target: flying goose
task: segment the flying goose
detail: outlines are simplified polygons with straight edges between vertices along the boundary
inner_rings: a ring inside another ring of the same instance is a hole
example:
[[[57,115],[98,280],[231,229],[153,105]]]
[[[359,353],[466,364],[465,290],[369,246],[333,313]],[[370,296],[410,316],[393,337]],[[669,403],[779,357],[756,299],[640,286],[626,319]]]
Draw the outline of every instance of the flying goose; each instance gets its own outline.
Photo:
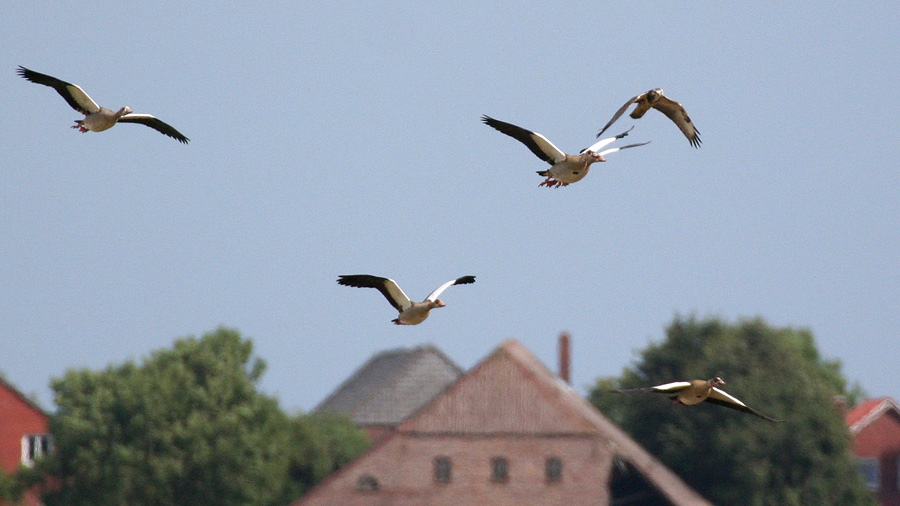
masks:
[[[438,298],[442,292],[452,285],[461,284],[470,284],[475,282],[475,276],[465,276],[446,282],[433,291],[424,301],[420,302],[411,301],[393,279],[361,274],[359,275],[342,275],[337,279],[338,284],[345,286],[372,288],[378,289],[393,307],[399,311],[399,317],[391,321],[397,325],[416,325],[424,321],[428,316],[431,309],[444,307],[445,303]]]
[[[784,422],[765,415],[747,406],[741,401],[717,387],[725,385],[725,381],[718,376],[707,380],[696,379],[691,381],[682,381],[669,383],[656,386],[615,391],[622,394],[650,393],[675,394],[669,396],[678,404],[688,406],[700,403],[704,401],[748,413],[772,422]]]
[[[627,145],[600,151],[599,150],[617,140],[627,136],[631,129],[616,136],[603,139],[580,151],[578,155],[565,154],[543,135],[484,115],[481,119],[483,123],[521,142],[533,152],[537,157],[551,165],[550,170],[536,171],[540,176],[548,178],[538,185],[554,188],[579,181],[587,175],[591,164],[606,161],[603,155],[609,154],[621,150],[644,145],[648,142]]]
[[[699,133],[681,104],[666,97],[661,88],[656,88],[635,96],[630,99],[614,114],[612,118],[597,135],[598,138],[621,116],[632,103],[638,103],[630,115],[633,119],[639,119],[651,108],[655,108],[664,114],[675,123],[687,138],[693,147],[699,148],[701,143]]]
[[[18,75],[34,83],[45,85],[55,89],[73,109],[85,115],[84,120],[75,120],[75,124],[71,128],[77,129],[82,132],[93,131],[97,132],[109,129],[117,123],[138,123],[152,128],[187,145],[189,139],[168,124],[149,114],[134,114],[131,108],[124,106],[116,112],[100,106],[77,85],[66,82],[51,76],[39,73],[20,66],[17,71]]]

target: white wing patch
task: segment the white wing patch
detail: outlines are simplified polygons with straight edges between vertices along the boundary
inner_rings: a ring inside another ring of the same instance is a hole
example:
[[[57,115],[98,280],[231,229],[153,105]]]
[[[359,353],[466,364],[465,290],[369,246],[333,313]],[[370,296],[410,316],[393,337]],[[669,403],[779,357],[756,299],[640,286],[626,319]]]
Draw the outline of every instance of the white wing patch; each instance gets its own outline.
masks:
[[[393,279],[387,279],[384,284],[385,287],[391,297],[400,307],[401,312],[412,306],[412,302],[406,294],[402,290]]]
[[[426,301],[433,301],[437,300],[441,293],[451,286],[456,283],[456,278],[443,284],[433,291],[426,299]]]
[[[530,135],[532,139],[542,152],[544,152],[548,157],[552,159],[552,163],[558,163],[566,159],[566,154],[557,147],[548,139],[541,134],[535,132]]]
[[[725,392],[713,386],[710,396],[715,399],[727,402],[741,406],[747,407],[744,403],[736,398]]]
[[[601,140],[586,148],[581,152],[590,151],[600,154],[602,156],[603,153],[598,153],[598,150],[614,142],[618,138],[614,137],[602,139]]]
[[[100,106],[81,88],[78,86],[73,84],[69,84],[66,89],[73,99],[90,114],[96,113],[100,110]]]
[[[682,390],[691,386],[690,382],[680,381],[682,382],[674,382],[656,386],[652,387],[653,390],[657,392],[676,392]]]

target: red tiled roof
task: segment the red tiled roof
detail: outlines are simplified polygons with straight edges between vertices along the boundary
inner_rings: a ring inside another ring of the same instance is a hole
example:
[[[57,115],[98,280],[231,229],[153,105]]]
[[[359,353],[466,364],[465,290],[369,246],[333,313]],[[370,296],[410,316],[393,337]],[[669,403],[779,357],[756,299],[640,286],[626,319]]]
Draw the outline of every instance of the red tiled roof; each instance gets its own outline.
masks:
[[[876,419],[888,410],[892,409],[896,411],[900,414],[900,405],[890,397],[881,397],[863,401],[845,414],[845,421],[852,434],[856,434],[863,428]]]

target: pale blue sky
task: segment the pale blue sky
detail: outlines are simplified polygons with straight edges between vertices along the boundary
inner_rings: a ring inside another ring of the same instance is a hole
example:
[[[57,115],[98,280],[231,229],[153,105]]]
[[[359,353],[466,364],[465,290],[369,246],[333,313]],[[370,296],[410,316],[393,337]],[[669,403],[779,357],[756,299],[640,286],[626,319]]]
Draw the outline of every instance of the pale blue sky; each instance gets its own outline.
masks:
[[[468,368],[506,338],[514,336],[554,368],[556,336],[563,329],[574,335],[574,381],[581,391],[598,376],[616,375],[680,313],[735,318],[761,316],[772,324],[810,328],[824,356],[842,360],[845,374],[872,394],[900,397],[900,229],[900,177],[895,159],[900,104],[893,92],[900,81],[900,4],[888,2],[828,2],[811,6],[787,2],[569,2],[562,4],[476,1],[361,4],[357,2],[61,2],[11,0],[4,5],[0,89],[6,105],[0,137],[0,367],[8,379],[52,408],[49,380],[72,368],[103,368],[224,325],[242,330],[270,366],[261,385],[289,410],[309,410],[376,351],[431,342]],[[517,142],[478,122],[483,113],[543,133],[565,151],[583,149],[623,101],[655,86],[684,104],[702,135],[703,147],[696,151],[666,118],[653,110],[640,120],[620,119],[612,132],[636,125],[629,140],[653,143],[612,155],[578,184],[554,190],[537,187],[544,164]],[[120,125],[107,132],[80,134],[68,128],[78,116],[52,89],[29,83],[14,74],[17,64],[79,84],[101,105],[155,114],[193,139],[187,147],[140,125]],[[419,300],[445,280],[474,273],[477,284],[450,288],[442,297],[448,305],[416,328],[391,325],[396,314],[377,292],[338,286],[338,274],[388,275]]]

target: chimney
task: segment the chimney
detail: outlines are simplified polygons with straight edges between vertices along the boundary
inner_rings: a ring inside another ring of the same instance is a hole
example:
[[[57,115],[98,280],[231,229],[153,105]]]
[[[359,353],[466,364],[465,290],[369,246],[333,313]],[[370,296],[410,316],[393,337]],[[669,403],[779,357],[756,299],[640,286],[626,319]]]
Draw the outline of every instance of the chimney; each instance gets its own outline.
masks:
[[[558,374],[561,379],[568,384],[571,384],[571,372],[570,355],[571,351],[570,342],[570,335],[566,332],[561,332],[559,338],[558,355],[559,353],[559,370]]]

